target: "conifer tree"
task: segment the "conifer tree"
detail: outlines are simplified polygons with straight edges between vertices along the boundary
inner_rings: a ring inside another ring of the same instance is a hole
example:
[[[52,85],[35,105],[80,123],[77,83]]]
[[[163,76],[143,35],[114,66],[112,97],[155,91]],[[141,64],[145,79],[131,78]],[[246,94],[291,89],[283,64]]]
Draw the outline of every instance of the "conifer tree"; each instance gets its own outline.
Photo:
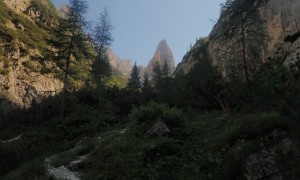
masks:
[[[128,81],[127,88],[134,91],[140,91],[141,87],[141,83],[139,73],[139,69],[136,63],[135,61],[135,63],[130,74],[129,80]]]
[[[71,65],[76,63],[76,61],[80,61],[85,60],[90,57],[91,53],[90,44],[87,36],[84,31],[88,23],[85,18],[85,14],[87,13],[87,2],[83,0],[70,0],[69,3],[68,10],[65,17],[60,19],[59,24],[54,30],[55,39],[51,40],[50,44],[52,45],[55,52],[55,56],[54,58],[57,64],[64,73],[64,77],[63,81],[64,85],[62,95],[61,115],[63,116],[65,115],[66,101],[66,96],[69,89],[69,80],[68,80],[71,70]]]
[[[227,0],[222,6],[222,16],[228,16],[230,20],[226,21],[226,23],[222,24],[223,30],[221,35],[221,39],[225,42],[226,46],[226,50],[221,51],[221,57],[226,61],[223,61],[223,65],[230,80],[234,80],[235,79],[245,81],[250,89],[250,83],[252,76],[257,70],[262,61],[257,52],[261,51],[265,41],[267,38],[263,25],[263,21],[260,14],[259,10],[259,6],[261,6],[264,1],[260,1],[256,3],[258,1],[238,0]]]
[[[108,10],[106,7],[103,12],[100,15],[97,23],[93,30],[93,41],[96,47],[97,56],[93,62],[92,67],[92,72],[93,78],[96,83],[96,84],[99,89],[101,85],[105,80],[106,78],[111,76],[111,69],[108,57],[107,56],[107,50],[111,44],[113,40],[112,35],[113,25],[112,25]]]

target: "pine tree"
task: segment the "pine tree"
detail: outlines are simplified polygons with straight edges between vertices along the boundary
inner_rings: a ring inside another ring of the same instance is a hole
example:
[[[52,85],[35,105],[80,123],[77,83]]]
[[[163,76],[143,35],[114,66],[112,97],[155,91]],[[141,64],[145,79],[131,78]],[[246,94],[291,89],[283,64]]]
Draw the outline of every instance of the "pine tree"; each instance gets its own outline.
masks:
[[[128,81],[127,88],[134,91],[140,91],[141,89],[141,84],[139,74],[139,69],[136,63],[135,61],[135,63],[130,74],[129,80]]]
[[[54,34],[56,38],[50,41],[50,43],[53,47],[55,56],[54,58],[58,66],[64,73],[64,81],[63,79],[64,85],[62,95],[61,115],[63,116],[65,115],[66,101],[66,96],[69,89],[69,80],[68,80],[71,70],[71,65],[76,63],[76,61],[81,61],[89,58],[91,54],[90,44],[87,35],[83,32],[88,23],[87,22],[84,16],[87,12],[87,2],[83,0],[69,0],[69,6],[68,11],[65,18],[61,18],[58,26],[54,30]]]

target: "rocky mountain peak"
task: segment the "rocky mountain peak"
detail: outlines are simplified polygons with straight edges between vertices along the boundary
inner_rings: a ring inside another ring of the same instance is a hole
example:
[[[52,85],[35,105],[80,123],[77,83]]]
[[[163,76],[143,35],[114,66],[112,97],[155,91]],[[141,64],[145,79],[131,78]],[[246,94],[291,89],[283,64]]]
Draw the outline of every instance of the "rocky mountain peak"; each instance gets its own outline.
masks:
[[[165,39],[161,41],[160,41],[153,57],[149,62],[147,68],[146,67],[146,71],[150,76],[153,72],[153,68],[155,63],[158,62],[159,65],[160,63],[160,66],[164,66],[163,65],[166,61],[167,65],[168,63],[169,71],[170,76],[175,70],[175,59],[174,59],[172,51],[169,46],[166,40]]]

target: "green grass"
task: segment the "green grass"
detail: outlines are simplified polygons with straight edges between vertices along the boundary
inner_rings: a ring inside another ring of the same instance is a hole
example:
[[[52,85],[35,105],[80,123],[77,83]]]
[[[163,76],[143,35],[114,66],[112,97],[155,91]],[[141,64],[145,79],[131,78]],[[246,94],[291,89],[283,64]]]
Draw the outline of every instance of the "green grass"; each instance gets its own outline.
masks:
[[[237,114],[229,115],[216,112],[210,113],[196,113],[191,121],[183,128],[170,128],[171,133],[160,138],[156,137],[152,137],[146,134],[140,135],[135,134],[140,127],[139,123],[131,123],[127,126],[131,128],[124,134],[116,134],[113,136],[106,136],[101,144],[96,145],[94,150],[92,150],[81,171],[83,179],[89,179],[93,177],[97,179],[114,179],[118,178],[125,179],[222,179],[246,179],[244,174],[246,171],[244,166],[246,157],[259,149],[259,144],[264,143],[264,137],[275,129],[285,129],[286,127],[282,117],[278,113],[242,114]]]

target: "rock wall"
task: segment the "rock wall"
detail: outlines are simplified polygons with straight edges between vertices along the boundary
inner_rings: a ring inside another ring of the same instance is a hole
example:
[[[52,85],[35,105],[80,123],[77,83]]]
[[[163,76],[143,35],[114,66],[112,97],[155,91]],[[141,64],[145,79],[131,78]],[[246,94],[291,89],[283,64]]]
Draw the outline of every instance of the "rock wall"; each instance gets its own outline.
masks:
[[[278,47],[283,47],[285,51],[287,51],[288,56],[285,63],[287,67],[293,66],[299,60],[300,44],[300,38],[297,38],[297,34],[300,30],[300,0],[267,0],[265,5],[260,8],[261,16],[265,21],[265,25],[269,40],[266,47],[261,49],[260,56],[265,61],[277,51]],[[209,43],[208,50],[214,64],[219,64],[220,59],[216,56],[220,48],[226,49],[226,44],[222,43],[220,39],[219,40],[217,35],[222,31],[222,25],[231,19],[227,17],[220,17],[217,23],[214,27],[208,38]],[[202,59],[201,58],[193,56],[193,53],[189,53],[183,58],[182,63],[180,63],[177,68],[177,72],[187,73],[193,66],[197,61]],[[197,42],[191,50],[192,51],[196,51],[202,45]],[[293,41],[287,41],[288,37],[294,37]]]
[[[43,74],[40,72],[42,67],[48,66],[50,68],[55,68],[54,64],[48,63],[42,64],[38,61],[31,60],[40,57],[39,52],[35,49],[28,49],[29,54],[22,55],[21,49],[26,48],[24,44],[20,42],[15,42],[16,49],[7,55],[7,59],[12,63],[8,70],[8,74],[0,74],[0,98],[6,100],[1,103],[6,105],[9,101],[11,105],[15,105],[21,107],[29,107],[31,103],[34,99],[38,101],[44,97],[50,95],[61,90],[63,86],[62,82],[58,79],[52,74]],[[2,63],[0,63],[0,67],[4,68]]]

